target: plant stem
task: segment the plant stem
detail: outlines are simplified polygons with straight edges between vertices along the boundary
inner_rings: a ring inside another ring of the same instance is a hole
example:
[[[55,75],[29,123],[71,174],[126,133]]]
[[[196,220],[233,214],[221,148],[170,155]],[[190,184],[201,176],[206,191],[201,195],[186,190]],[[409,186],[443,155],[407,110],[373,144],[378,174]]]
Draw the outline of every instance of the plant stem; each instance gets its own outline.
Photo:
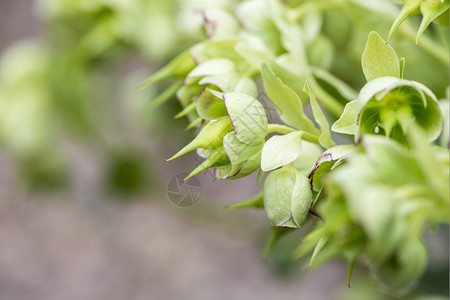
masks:
[[[277,132],[278,133],[288,134],[289,133],[294,132],[297,130],[295,129],[285,125],[279,124],[268,124],[268,134]]]
[[[273,133],[279,133],[286,134],[294,132],[297,132],[297,130],[288,126],[280,124],[268,124],[268,134]],[[306,141],[320,145],[318,139],[318,137],[314,135],[307,132],[302,131],[298,131],[301,133],[301,138]]]

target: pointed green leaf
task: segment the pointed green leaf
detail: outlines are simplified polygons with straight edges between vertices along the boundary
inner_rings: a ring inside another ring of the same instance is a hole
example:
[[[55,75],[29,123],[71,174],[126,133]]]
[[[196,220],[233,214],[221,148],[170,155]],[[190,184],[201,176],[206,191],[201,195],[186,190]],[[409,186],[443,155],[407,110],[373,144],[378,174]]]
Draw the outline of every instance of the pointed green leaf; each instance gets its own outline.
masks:
[[[214,167],[221,166],[225,165],[229,163],[228,158],[225,152],[223,147],[217,147],[210,150],[207,157],[205,161],[204,161],[185,178],[184,181],[185,181],[194,176],[207,169]]]
[[[301,135],[303,134],[300,132],[294,132],[284,135],[277,135],[273,136],[265,143],[262,151],[261,162],[261,169],[266,172],[280,167],[288,164],[294,161],[300,155],[302,142]]]
[[[222,117],[216,120],[211,120],[199,133],[196,138],[187,145],[172,157],[168,159],[168,161],[172,160],[198,148],[211,149],[222,145],[222,140],[225,135],[232,130],[232,126],[230,120],[226,117]]]
[[[314,95],[311,90],[307,81],[306,80],[304,88],[305,93],[309,95],[314,117],[317,123],[319,124],[321,133],[319,137],[319,142],[322,146],[326,148],[332,148],[335,144],[333,140],[332,140],[330,128],[327,119],[319,105]]]
[[[320,238],[314,249],[313,253],[311,257],[309,265],[312,266],[314,262],[314,261],[317,256],[327,243],[328,242],[328,238],[327,237],[324,237]]]
[[[400,77],[400,66],[398,57],[393,48],[389,45],[382,39],[378,33],[372,31],[369,35],[367,43],[364,51],[362,55],[362,64],[363,72],[367,80],[370,81],[376,78],[387,76]]]
[[[299,67],[298,63],[294,57],[290,54],[282,54],[273,61],[267,64],[272,72],[286,85],[290,88],[298,95],[301,100],[306,97],[303,91],[303,87],[297,83],[304,82],[307,78],[307,73],[304,69]]]
[[[185,131],[189,130],[193,128],[195,128],[201,124],[202,124],[203,119],[199,117],[200,118],[195,119],[192,121],[191,122],[185,129]]]
[[[261,71],[261,74],[263,78],[265,90],[273,104],[274,104],[283,122],[298,129],[303,130],[312,134],[316,135],[320,134],[318,130],[310,119],[306,115],[303,110],[302,102],[298,95],[293,91],[277,77],[267,65],[263,64]]]
[[[422,1],[420,7],[420,12],[422,13],[423,17],[422,21],[419,28],[416,38],[416,44],[417,44],[422,34],[431,22],[441,15],[445,12],[449,10],[449,0],[428,0],[426,1]]]
[[[350,260],[349,259],[348,265],[348,269],[347,282],[349,289],[351,285],[351,281],[354,267],[355,261],[354,259]]]
[[[256,181],[257,185],[259,185],[261,181],[264,176],[264,171],[263,171],[260,169],[258,173]]]
[[[195,103],[192,103],[187,106],[180,112],[174,116],[175,119],[180,118],[187,115],[188,114],[196,109],[196,107]]]
[[[227,209],[232,210],[240,209],[253,208],[264,208],[263,192],[262,194],[262,192],[249,199],[239,202],[227,206]]]
[[[407,17],[411,15],[417,14],[421,11],[420,10],[419,8],[422,1],[423,0],[405,0],[402,8],[399,14],[395,20],[392,26],[388,35],[388,41],[392,35],[397,28]]]

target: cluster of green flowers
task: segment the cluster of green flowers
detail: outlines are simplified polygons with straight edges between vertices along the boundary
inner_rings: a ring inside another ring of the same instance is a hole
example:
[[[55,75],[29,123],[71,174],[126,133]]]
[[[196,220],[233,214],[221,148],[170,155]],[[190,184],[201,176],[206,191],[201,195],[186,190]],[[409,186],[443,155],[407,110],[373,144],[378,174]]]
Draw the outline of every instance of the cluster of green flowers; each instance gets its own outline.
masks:
[[[294,1],[289,5],[273,0],[248,0],[237,5],[233,14],[225,10],[215,9],[203,11],[207,39],[184,52],[142,84],[142,88],[171,77],[177,78],[169,89],[155,100],[159,105],[175,94],[184,108],[176,117],[187,116],[190,122],[189,128],[201,127],[197,137],[170,159],[176,158],[194,150],[205,159],[187,178],[211,167],[220,179],[240,178],[259,170],[258,182],[267,174],[261,194],[249,200],[235,204],[229,208],[263,207],[274,230],[274,242],[288,228],[300,228],[308,219],[316,223],[316,228],[309,233],[296,251],[298,258],[312,252],[311,263],[318,264],[338,255],[349,259],[349,281],[355,260],[367,263],[376,280],[386,291],[401,293],[408,291],[423,274],[427,260],[426,248],[421,238],[426,224],[435,229],[438,224],[448,223],[448,96],[439,102],[433,92],[422,83],[403,79],[405,61],[375,32],[370,33],[362,55],[362,66],[367,82],[358,93],[348,84],[333,74],[333,56],[338,57],[339,37],[327,36],[324,23],[338,24],[330,11],[337,10],[350,18],[362,9],[362,20],[376,9],[360,1]],[[408,15],[420,8],[424,18],[418,37],[433,19],[448,11],[448,1],[405,1],[405,5],[391,31]],[[258,100],[263,93],[269,97],[283,124],[269,123],[264,104]],[[348,144],[335,145],[336,133],[351,135],[355,138]],[[448,66],[448,57],[429,51]],[[380,10],[393,7],[387,1],[379,1]],[[329,120],[335,121],[330,129]]]
[[[130,1],[116,0],[34,0],[43,36],[16,42],[5,49],[0,57],[0,144],[9,154],[19,172],[20,180],[37,187],[52,188],[62,187],[69,175],[69,160],[61,145],[69,140],[84,143],[89,139],[104,142],[106,132],[118,122],[105,124],[107,119],[117,115],[116,108],[111,102],[111,97],[123,92],[128,87],[132,88],[137,79],[131,78],[122,78],[111,87],[111,81],[118,81],[114,76],[115,70],[128,62],[137,55],[155,64],[165,63],[175,53],[180,45],[187,47],[193,43],[201,32],[202,16],[194,10],[206,8],[209,4],[199,0],[183,1],[184,10],[178,13],[178,3],[174,0],[165,1],[149,0]],[[226,8],[233,4],[234,0],[222,0],[220,6]],[[116,136],[114,144],[108,148],[120,148],[121,137]],[[127,106],[138,102],[127,100]],[[102,107],[102,113],[98,115],[98,107]],[[157,93],[157,87],[149,93]]]

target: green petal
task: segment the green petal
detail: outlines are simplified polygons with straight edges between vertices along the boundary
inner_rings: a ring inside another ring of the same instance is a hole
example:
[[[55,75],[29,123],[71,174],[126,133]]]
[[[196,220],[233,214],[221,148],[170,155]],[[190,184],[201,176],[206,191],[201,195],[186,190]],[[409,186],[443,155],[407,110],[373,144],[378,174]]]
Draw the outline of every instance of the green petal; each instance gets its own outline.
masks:
[[[261,162],[261,169],[266,172],[280,167],[288,164],[294,161],[300,155],[302,142],[301,136],[301,132],[294,132],[284,135],[277,135],[273,136],[265,143],[262,151]]]

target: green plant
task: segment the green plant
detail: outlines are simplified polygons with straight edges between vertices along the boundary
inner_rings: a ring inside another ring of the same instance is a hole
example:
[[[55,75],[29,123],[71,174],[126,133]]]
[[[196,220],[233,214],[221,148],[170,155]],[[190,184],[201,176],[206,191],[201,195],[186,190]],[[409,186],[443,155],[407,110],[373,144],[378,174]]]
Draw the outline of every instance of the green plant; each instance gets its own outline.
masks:
[[[142,84],[142,88],[172,77],[172,87],[156,99],[158,106],[176,95],[184,109],[176,117],[186,116],[191,124],[187,128],[200,128],[197,137],[170,159],[176,158],[194,150],[205,159],[187,178],[212,167],[220,179],[236,179],[258,171],[258,181],[267,173],[261,193],[252,199],[232,205],[232,209],[252,207],[264,208],[274,231],[269,250],[284,233],[300,228],[307,222],[314,222],[315,226],[294,252],[297,259],[311,253],[311,265],[317,265],[335,257],[345,257],[349,263],[349,284],[355,261],[367,264],[378,285],[388,293],[403,295],[413,288],[424,272],[427,262],[427,251],[422,236],[425,226],[435,229],[441,224],[447,224],[449,216],[448,99],[448,28],[436,26],[432,21],[443,22],[448,14],[448,0],[406,1],[401,11],[390,1],[327,0],[307,1],[248,0],[239,4],[233,12],[218,9],[205,11],[205,40],[184,52]],[[257,99],[268,95],[283,124],[269,122],[264,105]],[[407,21],[400,26],[407,16],[420,12],[424,17],[415,38],[413,23]],[[388,38],[406,56],[399,58],[395,50],[377,32],[387,32],[393,22]],[[398,11],[397,20],[389,14]]]

